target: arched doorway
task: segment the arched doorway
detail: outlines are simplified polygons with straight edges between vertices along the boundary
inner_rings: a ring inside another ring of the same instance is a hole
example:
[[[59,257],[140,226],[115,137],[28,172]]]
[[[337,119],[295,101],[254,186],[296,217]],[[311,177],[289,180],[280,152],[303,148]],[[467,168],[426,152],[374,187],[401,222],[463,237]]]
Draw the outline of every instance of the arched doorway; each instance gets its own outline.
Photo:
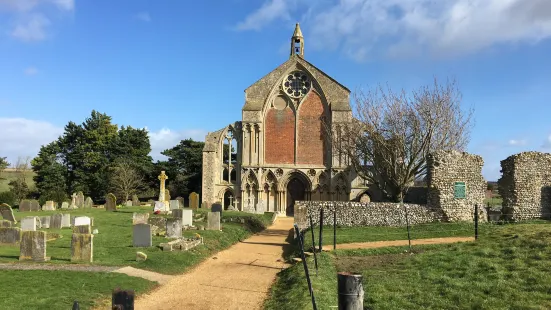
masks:
[[[228,210],[229,206],[233,204],[235,208],[235,197],[232,192],[232,191],[228,189],[224,193],[223,200],[223,204],[224,210]]]
[[[290,180],[287,185],[287,199],[286,216],[294,216],[294,205],[295,201],[306,200],[306,186],[300,178],[294,175]]]

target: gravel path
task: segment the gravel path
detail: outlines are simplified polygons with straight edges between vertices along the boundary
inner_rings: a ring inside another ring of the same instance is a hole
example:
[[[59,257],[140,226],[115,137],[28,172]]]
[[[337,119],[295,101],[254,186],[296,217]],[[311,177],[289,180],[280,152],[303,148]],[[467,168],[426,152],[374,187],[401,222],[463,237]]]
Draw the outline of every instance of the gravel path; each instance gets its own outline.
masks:
[[[353,243],[337,244],[337,249],[357,249],[376,248],[396,246],[408,246],[408,240],[394,240],[392,241],[381,241],[371,242]],[[447,237],[445,238],[438,238],[416,239],[410,241],[412,245],[439,244],[449,243],[464,242],[470,242],[475,240],[474,237]],[[325,245],[322,247],[324,251],[329,251],[333,250],[333,244],[329,245]]]
[[[283,251],[290,249],[290,245],[286,241],[293,227],[293,218],[282,217],[277,219],[275,223],[266,230],[247,239],[221,252],[201,263],[194,269],[182,275],[176,276],[164,285],[146,295],[139,296],[135,303],[135,310],[144,309],[150,310],[159,309],[192,309],[196,310],[219,309],[245,309],[250,310],[261,309],[264,301],[278,272],[287,267],[282,258]]]

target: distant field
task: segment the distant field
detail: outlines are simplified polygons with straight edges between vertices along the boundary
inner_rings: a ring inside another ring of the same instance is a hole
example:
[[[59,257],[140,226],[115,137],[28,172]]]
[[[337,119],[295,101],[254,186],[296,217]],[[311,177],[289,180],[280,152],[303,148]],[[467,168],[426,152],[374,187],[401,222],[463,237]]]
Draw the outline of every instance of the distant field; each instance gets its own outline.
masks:
[[[8,168],[0,174],[0,192],[8,191],[9,189],[8,183],[12,180],[16,178],[16,173],[14,169],[10,168]],[[32,170],[28,170],[30,171],[25,172],[26,176],[26,180],[29,187],[29,188],[33,188],[34,187],[34,183],[33,178],[35,174]]]

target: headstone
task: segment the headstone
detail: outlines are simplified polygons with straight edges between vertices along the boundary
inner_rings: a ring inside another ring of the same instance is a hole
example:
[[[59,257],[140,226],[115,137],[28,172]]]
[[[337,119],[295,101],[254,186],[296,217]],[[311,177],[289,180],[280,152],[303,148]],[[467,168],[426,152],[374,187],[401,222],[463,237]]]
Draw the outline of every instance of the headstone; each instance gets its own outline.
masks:
[[[44,231],[21,231],[20,252],[19,261],[29,260],[41,262],[48,261],[50,258],[46,256],[46,239],[47,233]]]
[[[197,193],[193,192],[189,195],[189,207],[194,210],[197,210],[199,207],[199,196]]]
[[[184,198],[179,196],[180,197],[176,197],[175,200],[177,200],[179,203],[179,208],[183,208],[184,206]]]
[[[217,202],[213,204],[212,204],[211,208],[211,212],[220,212],[221,216],[222,215],[223,207],[221,203]]]
[[[85,199],[84,195],[82,191],[77,192],[76,203],[77,208],[82,208],[84,207]]]
[[[52,215],[50,221],[50,228],[53,229],[61,229],[62,227],[62,222],[63,214],[59,213]]]
[[[61,209],[68,209],[69,207],[69,203],[67,202],[63,202],[61,206]]]
[[[97,229],[93,229],[92,234],[98,234],[99,232],[99,230]]]
[[[0,228],[8,228],[12,227],[12,222],[7,220],[0,220]]]
[[[75,193],[73,193],[71,197],[72,201],[71,199],[71,205],[70,203],[69,209],[76,209],[77,207],[76,202],[77,198],[77,194]]]
[[[20,242],[21,230],[20,228],[16,227],[9,227],[11,228],[5,227],[0,227],[0,244],[15,244]]]
[[[70,228],[71,226],[71,218],[70,214],[62,214],[61,227],[62,228]]]
[[[220,221],[221,212],[208,212],[207,226],[207,230],[221,230]]]
[[[114,194],[110,193],[106,196],[105,209],[107,211],[116,211],[116,198]]]
[[[133,204],[131,200],[127,200],[125,203],[126,208],[127,207],[131,207]]]
[[[14,223],[14,224],[17,223],[13,214],[13,210],[12,209],[8,204],[4,203],[2,204],[0,204],[0,213],[2,216],[4,220],[8,220]]]
[[[180,204],[178,200],[170,200],[169,205],[170,203],[170,210],[172,210],[179,209],[180,205]]]
[[[22,199],[19,205],[19,212],[30,212],[31,210],[31,201],[29,200],[24,199],[23,201]]]
[[[187,226],[192,226],[193,214],[193,210],[187,209],[176,209],[178,210],[173,210],[172,213],[173,218],[175,218],[179,219],[182,224],[182,227]]]
[[[133,213],[133,225],[138,224],[148,224],[149,217],[149,213]]]
[[[40,217],[41,228],[50,228],[51,218],[50,216],[44,216]]]
[[[165,196],[164,194],[165,201],[169,201],[171,200],[170,191],[167,189],[165,189]]]
[[[38,200],[32,199],[34,200],[30,200],[30,211],[34,212],[42,210],[41,209],[40,204]]]
[[[45,205],[42,208],[43,211],[54,211],[55,209],[55,202],[53,201],[46,201]]]
[[[132,206],[139,206],[141,205],[137,195],[133,195],[132,198]]]
[[[83,207],[86,208],[92,208],[93,206],[93,199],[92,201],[91,197],[87,197],[84,202],[84,203]]]
[[[168,218],[166,222],[166,237],[171,238],[180,238],[182,235],[182,223],[179,219],[173,218]]]
[[[83,233],[72,233],[71,252],[71,262],[80,261],[89,262],[93,262],[93,235],[88,233],[89,234]]]
[[[33,216],[29,217],[26,217],[21,220],[21,230],[24,231],[36,231],[37,227],[37,217]]]
[[[78,216],[80,217],[76,217],[74,220],[73,226],[88,225],[93,226],[91,218],[86,216]]]
[[[155,201],[155,204],[154,211],[158,211],[163,212],[169,211],[168,205],[165,202],[161,201]]]
[[[136,247],[151,247],[152,245],[152,240],[151,225],[147,224],[135,224],[137,225],[133,225],[133,246]]]
[[[73,227],[73,233],[84,234],[91,234],[92,232],[91,226],[89,225],[79,225]]]

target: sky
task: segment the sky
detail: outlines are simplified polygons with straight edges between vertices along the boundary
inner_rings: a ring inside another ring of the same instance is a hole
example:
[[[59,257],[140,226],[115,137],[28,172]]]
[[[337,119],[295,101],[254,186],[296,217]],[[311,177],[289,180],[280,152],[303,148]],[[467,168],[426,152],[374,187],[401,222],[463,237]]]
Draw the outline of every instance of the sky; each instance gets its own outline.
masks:
[[[474,108],[475,123],[467,151],[482,156],[485,162],[483,172],[485,179],[495,181],[500,177],[500,160],[523,151],[551,152],[551,0],[215,0],[193,1],[97,0],[0,0],[0,155],[13,163],[20,156],[35,156],[41,146],[55,140],[70,120],[81,124],[93,109],[111,115],[115,124],[148,129],[155,159],[162,158],[160,152],[175,145],[183,138],[204,139],[205,134],[240,119],[246,88],[289,58],[289,42],[296,22],[300,22],[305,42],[305,58],[353,91],[373,87],[380,83],[408,90],[432,83],[433,79],[455,78],[463,95],[462,106]]]

